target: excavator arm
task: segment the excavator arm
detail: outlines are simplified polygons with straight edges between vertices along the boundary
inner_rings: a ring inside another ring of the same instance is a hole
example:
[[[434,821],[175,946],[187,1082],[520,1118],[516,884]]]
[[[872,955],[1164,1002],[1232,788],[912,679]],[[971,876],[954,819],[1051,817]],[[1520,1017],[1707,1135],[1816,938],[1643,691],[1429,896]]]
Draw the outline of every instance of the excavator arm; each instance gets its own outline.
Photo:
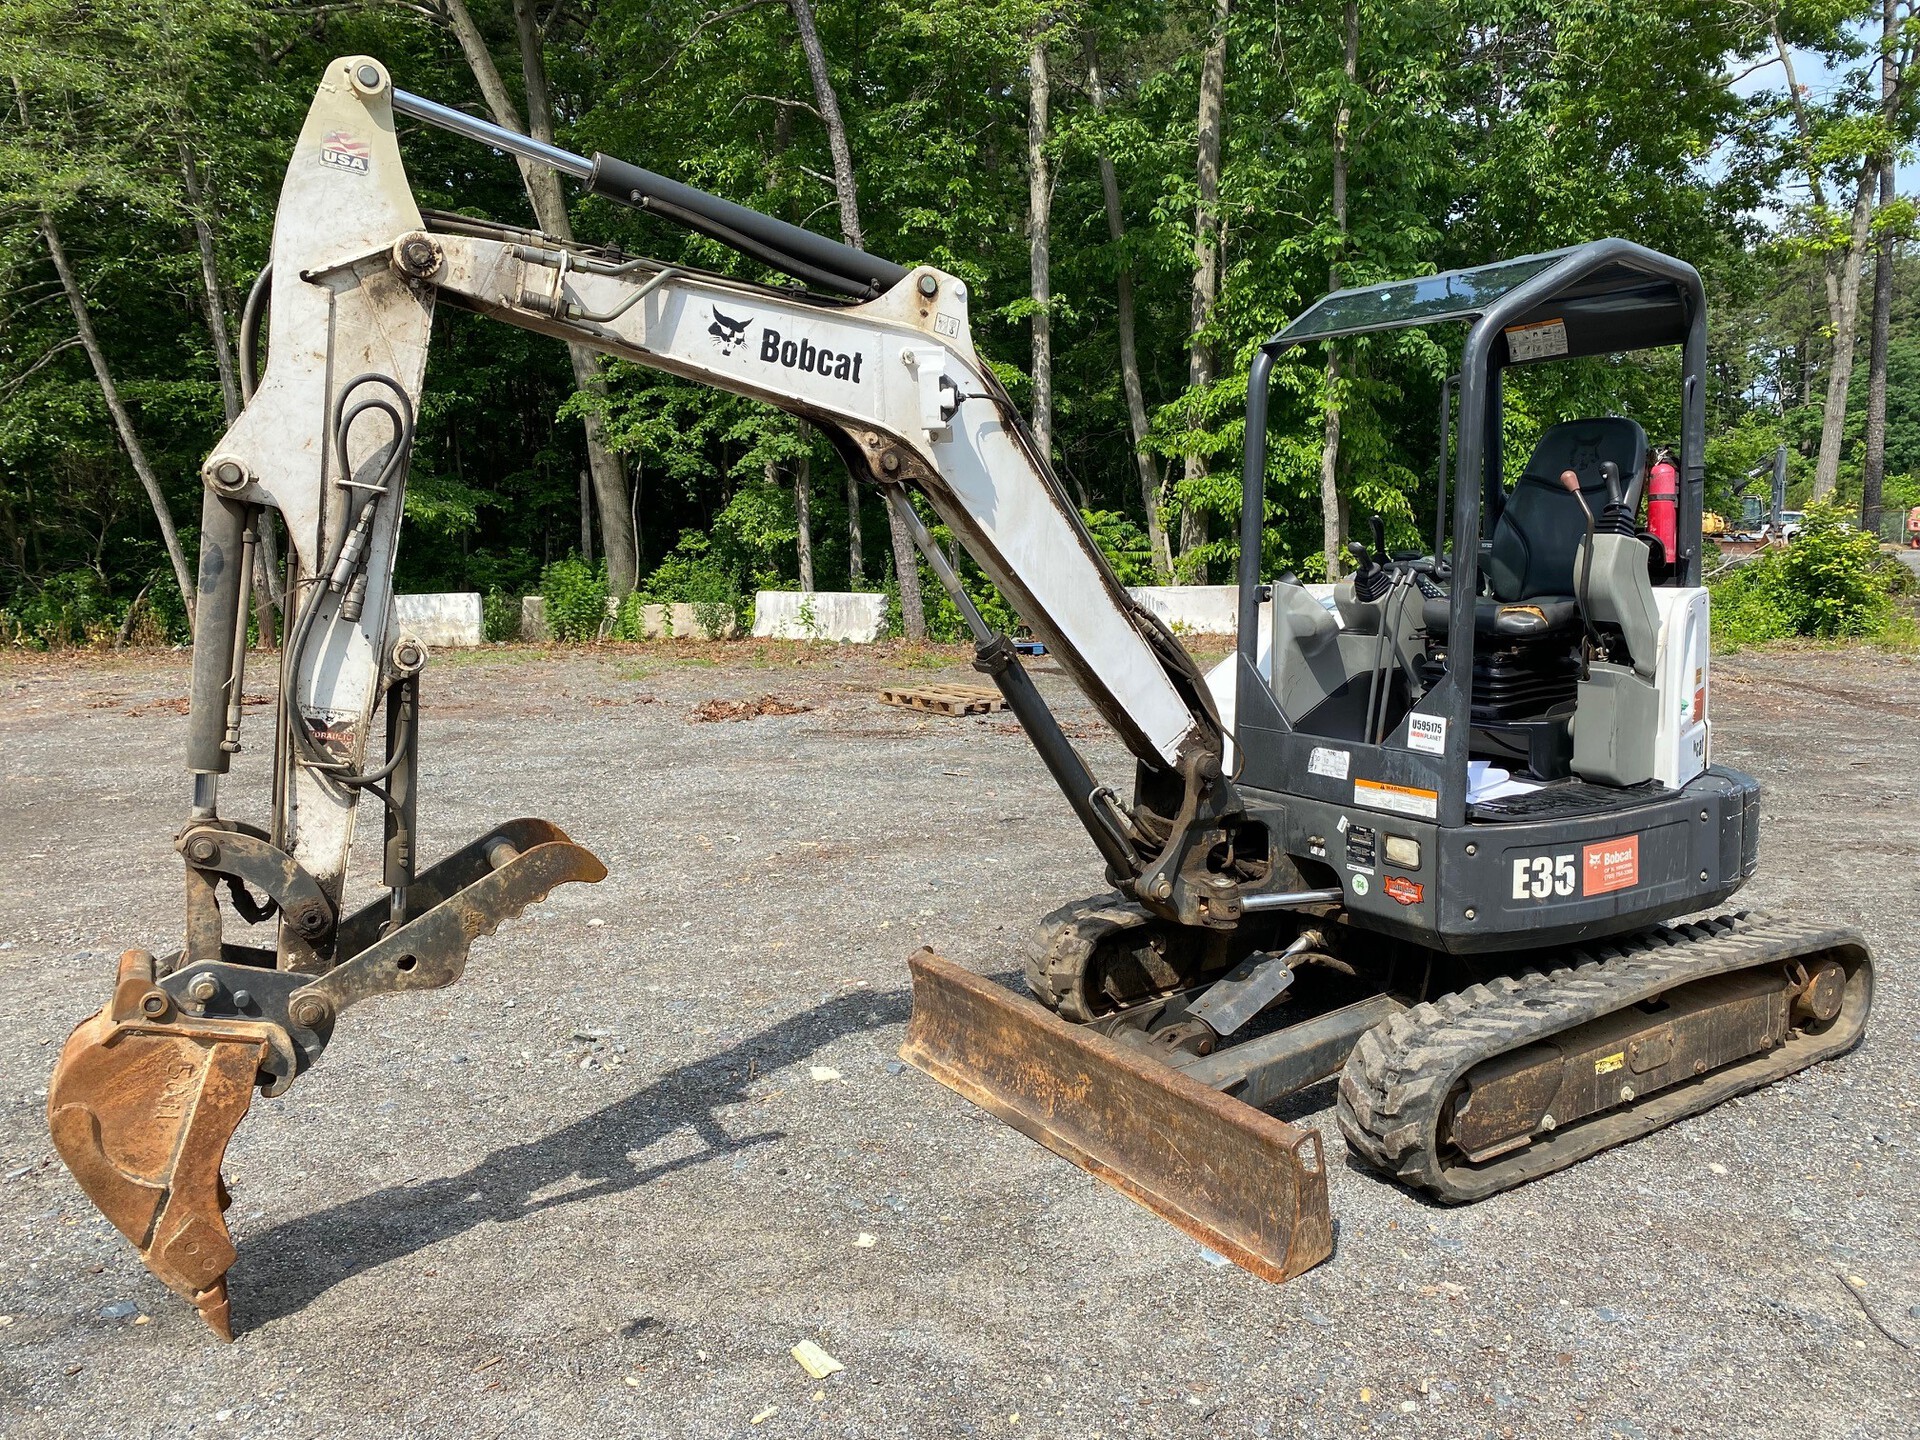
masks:
[[[435,306],[442,302],[780,407],[821,427],[855,475],[883,491],[974,628],[980,656],[1106,861],[1110,881],[1171,921],[1224,929],[1240,918],[1239,885],[1205,858],[1239,807],[1221,765],[1224,737],[1203,678],[1168,631],[1126,595],[972,341],[965,283],[931,266],[905,269],[599,155],[588,161],[396,91],[377,60],[350,56],[329,65],[291,158],[277,213],[271,263],[247,309],[248,405],[207,458],[187,762],[193,794],[176,846],[186,866],[186,925],[177,955],[128,951],[108,1008],[73,1032],[49,1089],[50,1129],[71,1171],[159,1276],[229,1334],[225,1273],[232,1260],[220,1160],[257,1087],[277,1095],[321,1055],[343,1010],[373,996],[446,985],[462,974],[470,944],[565,881],[602,879],[601,863],[547,821],[506,821],[422,873],[416,863],[417,714],[425,648],[391,624],[391,578]],[[407,183],[395,130],[395,107],[569,172],[604,194],[722,240],[809,283],[829,297],[569,246],[511,227],[420,214]],[[909,489],[922,495],[1120,736],[1139,764],[1131,801],[1096,781],[1055,722],[1005,639],[986,628],[906,501]],[[277,510],[289,540],[288,622],[274,722],[274,791],[264,827],[222,814],[219,785],[241,743],[248,587],[262,516]],[[365,796],[381,804],[386,896],[353,914],[341,908],[355,818]],[[1279,1125],[1267,1145],[1296,1184],[1301,1134]],[[1098,1172],[1100,1147],[1024,1127]],[[227,914],[272,929],[270,945],[231,939]],[[251,363],[262,315],[270,315],[270,355],[256,384]],[[385,705],[385,759],[369,762],[371,732]]]

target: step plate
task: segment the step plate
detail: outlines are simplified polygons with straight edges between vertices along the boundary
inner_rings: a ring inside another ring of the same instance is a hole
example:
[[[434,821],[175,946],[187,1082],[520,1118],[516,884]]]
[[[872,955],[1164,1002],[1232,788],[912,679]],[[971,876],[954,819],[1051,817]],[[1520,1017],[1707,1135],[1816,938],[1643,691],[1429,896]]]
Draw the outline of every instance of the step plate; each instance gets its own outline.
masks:
[[[1295,1277],[1330,1256],[1333,1238],[1324,1155],[1318,1132],[1293,1126],[1209,1088],[1152,1058],[1074,1024],[926,949],[910,957],[914,1009],[900,1057],[1264,1280],[1279,1282]]]

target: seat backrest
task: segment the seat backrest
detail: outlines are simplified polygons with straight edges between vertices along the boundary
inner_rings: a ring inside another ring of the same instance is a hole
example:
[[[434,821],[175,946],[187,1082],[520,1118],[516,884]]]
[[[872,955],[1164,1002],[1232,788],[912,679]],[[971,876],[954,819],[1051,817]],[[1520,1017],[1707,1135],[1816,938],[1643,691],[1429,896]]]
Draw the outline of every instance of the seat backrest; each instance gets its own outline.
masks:
[[[1571,468],[1579,478],[1582,495],[1597,517],[1609,498],[1599,467],[1609,459],[1618,465],[1625,499],[1637,512],[1647,451],[1646,433],[1637,422],[1620,416],[1562,422],[1542,432],[1525,472],[1512,489],[1493,533],[1486,569],[1496,598],[1509,601],[1573,593],[1573,563],[1586,529],[1579,502],[1559,484],[1559,474]]]

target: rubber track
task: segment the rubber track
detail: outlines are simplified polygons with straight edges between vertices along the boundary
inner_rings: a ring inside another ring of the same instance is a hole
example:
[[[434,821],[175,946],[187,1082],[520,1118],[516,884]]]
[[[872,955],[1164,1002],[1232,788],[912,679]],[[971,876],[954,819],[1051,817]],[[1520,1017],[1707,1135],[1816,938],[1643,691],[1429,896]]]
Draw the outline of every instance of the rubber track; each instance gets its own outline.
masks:
[[[1563,966],[1494,979],[1416,1006],[1364,1034],[1348,1059],[1338,1087],[1337,1121],[1354,1155],[1375,1169],[1448,1202],[1471,1201],[1519,1185],[1851,1048],[1864,1032],[1867,1005],[1848,1002],[1826,1031],[1791,1035],[1786,1044],[1568,1126],[1483,1165],[1442,1161],[1437,1142],[1439,1120],[1457,1082],[1475,1065],[1695,980],[1826,951],[1866,969],[1866,1000],[1871,996],[1871,960],[1862,937],[1851,928],[1783,920],[1742,912],[1699,923],[1666,925],[1600,946],[1566,951]]]
[[[1096,948],[1106,937],[1119,931],[1145,925],[1154,918],[1148,910],[1115,891],[1074,901],[1044,916],[1033,932],[1026,954],[1025,977],[1036,1000],[1073,1022],[1086,1023],[1094,1018],[1084,1003],[1085,972]]]

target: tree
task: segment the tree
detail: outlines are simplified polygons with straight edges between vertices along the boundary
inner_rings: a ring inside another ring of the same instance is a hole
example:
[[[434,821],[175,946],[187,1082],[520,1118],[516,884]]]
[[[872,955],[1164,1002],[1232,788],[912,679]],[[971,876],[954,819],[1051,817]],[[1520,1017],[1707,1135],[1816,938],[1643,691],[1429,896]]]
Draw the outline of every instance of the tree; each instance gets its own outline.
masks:
[[[1878,212],[1881,222],[1876,246],[1870,342],[1868,411],[1866,418],[1860,514],[1862,529],[1876,535],[1880,529],[1885,470],[1888,349],[1890,338],[1895,237],[1891,219],[1896,193],[1894,152],[1886,150],[1877,156]],[[1881,0],[1881,44],[1883,56],[1890,57],[1896,48],[1899,19],[1897,0]],[[1883,109],[1896,101],[1900,75],[1894,61],[1887,57],[1881,65],[1881,100]]]
[[[1352,121],[1351,92],[1358,82],[1359,0],[1346,0],[1342,33],[1344,37],[1342,75],[1345,85],[1336,107],[1332,138],[1331,203],[1335,250],[1329,269],[1328,290],[1333,292],[1341,287],[1341,268],[1348,236],[1349,129]],[[1339,350],[1336,342],[1327,345],[1325,384],[1326,388],[1324,435],[1320,466],[1320,494],[1325,572],[1330,578],[1341,573],[1344,529],[1338,483],[1341,423]]]
[[[817,32],[810,0],[788,0],[811,78],[817,110],[827,134],[843,239],[856,249],[866,249],[865,234],[861,224],[851,152],[825,53]],[[920,588],[917,554],[903,519],[890,511],[890,531],[904,627],[908,639],[918,643],[926,639],[926,625]],[[849,512],[856,525],[859,511],[858,487],[849,471]]]
[[[1149,446],[1150,423],[1147,414],[1136,333],[1136,315],[1132,264],[1126,252],[1126,231],[1116,169],[1104,134],[1096,147],[1103,209],[1114,251],[1117,341],[1132,447],[1156,584],[1171,583],[1173,564],[1162,514],[1162,479],[1159,465]],[[1097,116],[1105,110],[1105,88],[1101,75],[1097,41],[1091,29],[1082,33],[1090,102]]]
[[[1188,378],[1189,396],[1197,396],[1211,385],[1214,377],[1214,350],[1209,328],[1220,287],[1220,189],[1222,112],[1231,0],[1212,0],[1212,27],[1200,75],[1196,148],[1197,200],[1193,229],[1193,274],[1189,320]],[[1182,512],[1181,554],[1189,559],[1189,578],[1202,584],[1208,579],[1206,559],[1196,554],[1207,541],[1207,514],[1191,493],[1207,475],[1207,463],[1202,453],[1189,448],[1184,461],[1187,496]]]
[[[1770,26],[1775,49],[1786,78],[1795,146],[1811,199],[1814,246],[1825,256],[1825,281],[1832,347],[1812,498],[1816,503],[1830,498],[1838,484],[1859,316],[1860,289],[1883,158],[1893,155],[1903,131],[1910,129],[1910,64],[1914,39],[1910,31],[1888,25],[1873,54],[1881,74],[1880,95],[1870,105],[1860,98],[1865,76],[1854,75],[1834,103],[1817,112],[1798,82],[1791,44],[1777,16]],[[1842,54],[1850,47],[1845,27],[1852,15],[1838,16],[1821,40],[1822,48]],[[1833,180],[1852,196],[1843,217],[1829,205],[1828,181]]]

